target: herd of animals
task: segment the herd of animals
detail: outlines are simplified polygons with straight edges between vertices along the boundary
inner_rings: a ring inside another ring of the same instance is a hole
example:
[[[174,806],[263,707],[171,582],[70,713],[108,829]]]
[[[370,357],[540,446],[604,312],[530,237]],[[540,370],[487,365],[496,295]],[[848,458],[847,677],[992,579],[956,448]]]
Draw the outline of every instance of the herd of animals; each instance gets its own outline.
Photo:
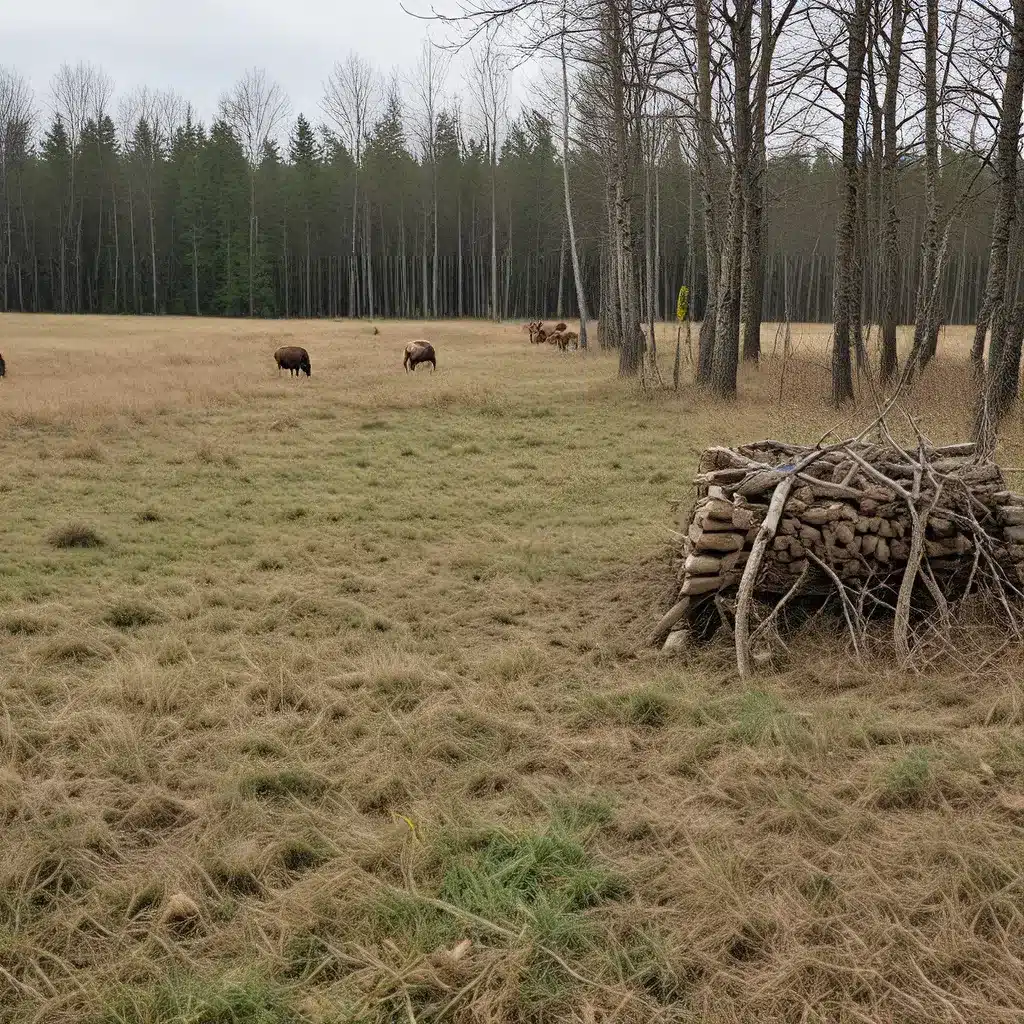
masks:
[[[577,349],[579,344],[577,332],[569,331],[564,321],[548,328],[542,321],[533,321],[522,328],[529,332],[531,344],[554,344],[563,352],[571,347]],[[287,369],[290,376],[299,376],[303,373],[311,377],[311,362],[307,349],[297,346],[283,346],[274,353],[274,358],[279,371]],[[432,344],[424,340],[414,340],[405,345],[403,363],[406,372],[415,371],[416,365],[430,363],[432,371],[436,369],[436,355]],[[0,379],[6,375],[6,364],[0,352]]]
[[[279,370],[288,369],[290,376],[300,376],[303,371],[307,376],[311,376],[311,364],[309,355],[306,349],[298,346],[285,346],[274,352],[274,358]],[[433,345],[423,339],[407,343],[404,352],[403,365],[407,371],[414,370],[421,363],[430,363],[432,371],[436,368],[436,356]]]
[[[531,344],[553,344],[561,351],[579,348],[579,337],[577,332],[569,330],[566,323],[560,322],[551,327],[540,321],[531,321],[522,328],[529,333]],[[279,371],[288,369],[290,376],[299,376],[303,373],[311,377],[311,363],[307,350],[298,346],[284,346],[273,353]],[[430,363],[432,371],[436,369],[436,355],[432,344],[424,340],[417,340],[407,343],[404,350],[403,365],[407,372],[415,371],[416,365]],[[0,375],[2,375],[2,360],[0,360]]]
[[[531,344],[542,344],[546,343],[556,345],[560,351],[565,351],[569,348],[578,349],[579,345],[579,337],[577,332],[568,330],[567,323],[560,322],[552,327],[548,327],[541,321],[532,321],[522,328],[529,333]]]

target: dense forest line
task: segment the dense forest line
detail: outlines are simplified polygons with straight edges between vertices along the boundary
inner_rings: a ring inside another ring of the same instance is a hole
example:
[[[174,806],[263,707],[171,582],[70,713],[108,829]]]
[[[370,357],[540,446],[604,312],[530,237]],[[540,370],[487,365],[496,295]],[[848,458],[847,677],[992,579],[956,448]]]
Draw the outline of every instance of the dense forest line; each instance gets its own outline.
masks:
[[[143,91],[139,103],[123,105],[116,126],[101,73],[82,64],[57,76],[47,118],[38,118],[15,73],[0,73],[0,310],[290,317],[575,316],[578,310],[566,228],[561,144],[549,110],[524,107],[497,130],[477,127],[452,100],[433,112],[428,133],[412,99],[393,86],[348,146],[340,131],[300,115],[254,146],[227,102],[221,116],[204,126],[174,97]],[[769,156],[763,184],[765,198],[763,319],[832,321],[837,216],[844,172],[839,156],[820,147]],[[692,317],[703,317],[708,291],[700,187],[683,121],[666,114],[651,176],[649,227],[655,259],[638,274],[652,274],[655,315],[672,319],[680,285],[690,287]],[[970,202],[959,202],[942,277],[941,303],[947,323],[974,323],[985,291],[992,212],[985,167],[967,150],[944,149],[939,186],[942,205],[955,206],[967,180],[976,179]],[[580,263],[592,315],[601,309],[609,233],[605,156],[587,143],[576,108],[569,150],[571,197]],[[908,147],[901,167],[899,321],[913,321],[926,213],[922,155]],[[865,271],[864,317],[877,322],[878,267]],[[634,207],[643,206],[644,184],[633,171]],[[648,317],[646,283],[640,290]]]

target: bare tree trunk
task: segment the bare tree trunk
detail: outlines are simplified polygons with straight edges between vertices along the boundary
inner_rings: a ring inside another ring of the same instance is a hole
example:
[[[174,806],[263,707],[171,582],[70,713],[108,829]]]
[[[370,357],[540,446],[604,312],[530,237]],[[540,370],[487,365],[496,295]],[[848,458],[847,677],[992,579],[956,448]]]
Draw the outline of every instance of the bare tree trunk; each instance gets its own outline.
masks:
[[[254,275],[256,215],[255,208],[255,168],[250,165],[250,200],[249,233],[248,276],[249,318],[254,317]],[[156,312],[154,297],[154,313]]]
[[[986,394],[988,398],[988,413],[997,422],[1017,395],[1019,384],[1019,358],[1014,362],[1013,346],[1007,344],[1008,309],[1010,277],[1009,252],[1017,212],[1016,207],[1018,151],[1024,93],[1024,0],[1012,0],[1013,24],[999,120],[995,166],[997,189],[985,294],[976,329],[972,357],[980,364],[983,354],[986,331],[991,323],[991,337],[988,362],[988,384],[982,389],[975,434],[982,437]]]
[[[558,284],[556,306],[556,316],[560,322],[563,318],[563,302],[564,280],[564,273],[566,250],[566,235],[565,228],[563,225],[559,256]]]
[[[157,313],[157,269],[155,251],[155,223],[154,208],[152,196],[152,187],[150,187],[148,197],[149,203],[148,203],[151,252],[152,300],[152,311],[154,315]]]
[[[567,67],[565,51],[565,35],[563,30],[560,40],[563,88],[562,121],[562,163],[566,226],[568,230],[570,251],[580,323],[579,342],[581,349],[587,349],[588,345],[587,331],[588,311],[579,255],[572,208],[568,162],[569,158],[569,96]]]
[[[884,384],[892,380],[898,368],[897,337],[897,314],[900,256],[899,233],[900,224],[899,173],[899,155],[897,147],[897,108],[903,51],[903,38],[906,20],[906,0],[892,0],[892,18],[886,75],[886,89],[883,106],[882,214],[883,218],[882,239],[881,356],[880,374]]]
[[[196,317],[200,316],[199,290],[198,281],[198,263],[197,242],[195,226],[193,225],[192,235],[193,273],[194,307]]]
[[[939,326],[937,304],[939,278],[942,272],[939,260],[938,205],[937,193],[939,165],[937,117],[938,113],[938,93],[937,70],[939,24],[938,0],[926,0],[925,59],[924,89],[925,93],[925,187],[926,210],[921,252],[922,259],[917,296],[913,354],[922,369],[935,354]]]
[[[729,201],[729,214],[719,281],[715,349],[711,382],[713,392],[723,398],[736,395],[738,365],[745,208],[745,194],[748,189],[751,144],[750,99],[753,0],[738,0],[730,28],[735,81],[734,90],[734,148]]]
[[[698,347],[697,383],[710,385],[716,345],[715,331],[718,303],[718,285],[720,274],[720,249],[715,190],[716,147],[714,139],[712,115],[712,89],[710,35],[710,0],[696,0],[695,8],[696,18],[698,98],[697,160],[702,197],[707,285],[707,294]]]
[[[613,186],[613,251],[621,324],[619,376],[634,376],[640,372],[645,344],[640,325],[636,254],[634,244],[629,179],[630,163],[629,130],[627,123],[627,89],[622,12],[616,0],[607,0],[604,10],[604,40],[606,49],[611,103],[611,153],[610,170]]]
[[[138,314],[139,310],[137,258],[135,235],[134,202],[131,187],[129,186],[130,243],[132,263],[132,296],[133,312]]]
[[[432,189],[433,243],[432,288],[432,305],[433,315],[436,319],[439,315],[438,305],[439,299],[438,237],[438,195],[436,157],[432,156]]]
[[[859,118],[866,47],[868,0],[855,0],[855,7],[848,20],[849,35],[844,102],[842,153],[843,176],[842,205],[836,240],[835,282],[833,287],[835,324],[832,360],[832,400],[837,406],[854,398],[851,357],[851,330],[860,320],[859,309],[860,297],[857,272],[857,221],[860,172],[858,157]]]
[[[763,238],[767,160],[766,145],[768,96],[773,58],[777,41],[795,6],[793,0],[787,3],[776,27],[773,21],[772,0],[760,0],[760,53],[754,93],[751,157],[744,188],[745,211],[742,297],[743,359],[756,362],[760,359],[761,345],[760,337],[764,298]]]
[[[116,315],[119,310],[120,258],[119,233],[117,214],[117,205],[116,186],[111,183],[114,247],[115,251],[113,281],[113,311]]]
[[[354,185],[351,228],[349,271],[349,287],[348,316],[354,318],[359,316],[356,281],[357,267],[357,231],[359,196],[359,154],[357,148],[354,173]]]

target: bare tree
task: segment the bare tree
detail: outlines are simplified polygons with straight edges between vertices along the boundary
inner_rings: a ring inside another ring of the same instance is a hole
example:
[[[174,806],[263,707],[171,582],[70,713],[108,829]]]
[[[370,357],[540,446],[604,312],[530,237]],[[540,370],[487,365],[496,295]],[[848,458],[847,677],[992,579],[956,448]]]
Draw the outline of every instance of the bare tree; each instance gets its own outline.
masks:
[[[882,219],[881,248],[881,352],[880,375],[884,383],[890,381],[896,374],[898,363],[896,331],[900,260],[899,247],[899,160],[897,114],[903,56],[903,41],[906,22],[906,0],[892,0],[891,4],[887,51],[884,58],[885,74],[885,92],[880,113],[881,151],[878,155],[881,162],[879,215]]]
[[[834,298],[834,332],[832,362],[832,400],[838,405],[854,398],[851,355],[851,343],[860,344],[860,319],[861,285],[857,244],[857,226],[861,181],[859,158],[860,117],[864,65],[866,59],[869,0],[852,0],[853,7],[844,15],[847,37],[847,51],[843,100],[842,155],[842,204],[837,232]]]
[[[742,268],[742,288],[743,356],[745,360],[758,361],[760,357],[760,334],[764,291],[763,234],[767,164],[767,124],[775,53],[782,34],[798,6],[799,0],[787,0],[776,20],[771,0],[760,0],[759,19],[759,41],[756,73],[754,77],[750,133],[751,148],[743,181],[744,201],[744,234]]]
[[[710,0],[695,0],[697,124],[697,167],[700,181],[703,215],[706,265],[708,284],[706,305],[699,338],[697,380],[701,384],[710,384],[716,346],[717,290],[721,264],[720,229],[717,198],[717,176],[718,154],[715,139],[713,113],[713,92],[715,84],[712,68],[711,49]]]
[[[256,248],[258,236],[258,215],[256,207],[256,173],[267,145],[282,125],[290,110],[290,103],[285,93],[277,83],[269,79],[263,68],[252,68],[247,71],[230,92],[221,101],[221,116],[231,128],[242,147],[249,168],[250,182],[249,253],[248,267],[249,316],[254,316],[254,277]]]
[[[380,107],[383,95],[382,78],[366,60],[353,51],[343,60],[335,64],[324,86],[323,107],[350,153],[354,163],[354,183],[351,228],[349,274],[349,316],[358,316],[357,291],[357,233],[360,192],[360,176],[364,146],[370,126]]]
[[[16,161],[25,153],[34,117],[32,93],[25,79],[12,69],[0,66],[0,186],[3,196],[3,220],[0,239],[0,264],[3,281],[3,311],[10,310],[9,289],[10,268],[13,262],[13,232],[12,179]],[[24,301],[21,292],[21,276],[19,271],[18,307],[24,309]]]
[[[156,229],[155,216],[157,180],[162,159],[186,113],[187,105],[178,93],[172,90],[156,90],[143,86],[133,90],[119,100],[117,120],[122,143],[141,171],[142,185],[146,200],[149,237],[151,280],[151,313],[158,313],[158,274],[156,254]],[[129,223],[134,309],[140,311],[138,291],[138,263],[132,181],[129,177]]]
[[[430,310],[433,316],[438,316],[439,302],[438,207],[438,173],[436,143],[437,120],[443,100],[443,90],[451,60],[450,55],[437,47],[428,39],[423,41],[420,58],[410,82],[416,102],[416,116],[417,132],[424,160],[429,164],[431,179],[432,223],[432,269]],[[427,306],[427,289],[424,281],[424,312]]]
[[[490,235],[491,261],[491,317],[495,320],[500,319],[498,291],[496,196],[497,188],[497,166],[500,141],[507,120],[508,80],[503,64],[501,54],[493,31],[487,31],[473,55],[471,78],[471,84],[476,96],[478,114],[488,159],[491,189],[491,231]]]
[[[579,342],[582,349],[587,349],[588,345],[587,331],[588,311],[584,284],[580,261],[571,200],[569,165],[569,145],[570,111],[569,86],[565,41],[566,29],[564,4],[562,18],[562,31],[559,38],[562,85],[562,165],[566,222],[569,236],[570,250],[580,321]]]
[[[935,354],[939,327],[939,311],[937,307],[937,295],[945,254],[945,245],[940,244],[938,187],[940,175],[938,126],[939,104],[938,56],[939,44],[939,0],[925,0],[926,16],[924,35],[924,70],[923,81],[924,103],[925,185],[926,212],[922,244],[922,256],[916,308],[913,356],[922,368]]]
[[[1011,0],[1012,18],[990,7],[978,3],[997,23],[1008,39],[1005,76],[1000,105],[995,163],[997,193],[993,220],[989,264],[984,303],[978,317],[974,345],[974,355],[980,362],[986,332],[991,324],[988,365],[988,382],[981,388],[975,431],[980,442],[989,441],[993,426],[1017,396],[1019,385],[1020,345],[1019,332],[1013,332],[1014,339],[1008,338],[1012,298],[1010,266],[1010,244],[1017,212],[1018,166],[1024,92],[1024,0]]]
[[[76,294],[76,309],[81,307],[82,275],[81,271],[82,207],[77,191],[77,165],[83,129],[90,119],[97,121],[106,109],[113,91],[113,81],[99,68],[89,63],[80,61],[73,66],[66,63],[62,64],[51,80],[51,104],[54,115],[60,118],[67,133],[69,146],[68,178],[66,206],[61,227],[60,274],[61,308],[66,311],[68,307],[67,251],[70,238],[74,237],[74,255]]]
[[[736,394],[741,310],[741,295],[745,208],[751,154],[751,128],[750,107],[753,0],[736,0],[733,12],[725,15],[729,30],[734,73],[733,157],[730,182],[727,226],[724,238],[718,289],[716,335],[711,381],[713,392],[725,398]]]

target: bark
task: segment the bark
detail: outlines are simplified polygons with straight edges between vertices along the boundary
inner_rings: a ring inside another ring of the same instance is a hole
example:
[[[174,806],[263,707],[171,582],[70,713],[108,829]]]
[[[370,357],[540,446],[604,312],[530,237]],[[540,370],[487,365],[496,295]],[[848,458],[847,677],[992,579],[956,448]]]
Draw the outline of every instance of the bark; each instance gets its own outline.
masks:
[[[883,104],[883,148],[881,181],[883,226],[882,230],[881,321],[881,379],[885,384],[894,378],[898,368],[897,339],[897,311],[899,284],[900,254],[899,231],[900,227],[899,168],[899,155],[897,145],[897,102],[899,90],[903,50],[903,37],[906,21],[905,0],[892,0],[892,20],[886,72],[886,89]]]
[[[697,84],[698,91],[697,146],[697,159],[703,211],[707,290],[707,296],[699,338],[696,380],[701,385],[710,384],[715,351],[715,326],[717,318],[717,292],[720,269],[719,231],[715,198],[715,175],[716,153],[712,117],[712,88],[710,42],[710,0],[696,0]]]
[[[848,23],[849,33],[844,100],[842,152],[842,205],[836,239],[836,262],[834,288],[834,337],[832,359],[832,400],[838,406],[854,398],[851,357],[852,332],[859,319],[860,296],[858,287],[857,220],[860,180],[860,170],[858,158],[859,118],[866,47],[868,0],[855,0],[855,6]]]
[[[985,298],[976,329],[973,354],[980,363],[986,330],[991,323],[988,372],[994,380],[991,408],[997,422],[1015,398],[1019,388],[1019,358],[1014,358],[1013,346],[1008,336],[1011,271],[1009,256],[1017,212],[1018,152],[1024,91],[1024,0],[1012,0],[1012,31],[1001,105],[995,164],[997,191]]]
[[[772,63],[777,40],[795,6],[795,0],[788,2],[776,26],[773,22],[772,0],[760,0],[760,52],[754,92],[751,157],[744,192],[745,210],[742,299],[742,321],[744,326],[743,359],[755,362],[759,360],[761,351],[760,337],[764,298],[763,233],[765,198],[767,107]]]
[[[749,187],[751,136],[750,97],[753,0],[738,0],[730,28],[734,66],[734,124],[733,163],[730,187],[728,224],[725,237],[719,281],[715,347],[711,381],[713,393],[721,397],[732,397],[736,395],[741,309],[742,269],[745,213],[745,195]]]
[[[926,214],[922,240],[921,268],[917,295],[913,352],[920,367],[924,367],[935,354],[938,331],[937,288],[940,274],[937,189],[939,167],[937,118],[938,114],[938,92],[937,69],[939,21],[938,0],[926,0],[925,63],[924,87],[925,97],[925,189]]]
[[[636,273],[636,257],[632,224],[632,213],[629,186],[629,151],[623,33],[619,10],[614,0],[609,0],[606,9],[605,36],[609,59],[612,128],[611,169],[614,192],[614,246],[613,251],[621,324],[619,376],[636,376],[640,371],[644,350],[644,340],[640,325],[639,302]]]
[[[566,235],[564,226],[563,225],[559,254],[558,288],[556,306],[556,316],[560,322],[563,318],[564,280],[564,272],[566,249]],[[538,281],[540,276],[538,271]]]

